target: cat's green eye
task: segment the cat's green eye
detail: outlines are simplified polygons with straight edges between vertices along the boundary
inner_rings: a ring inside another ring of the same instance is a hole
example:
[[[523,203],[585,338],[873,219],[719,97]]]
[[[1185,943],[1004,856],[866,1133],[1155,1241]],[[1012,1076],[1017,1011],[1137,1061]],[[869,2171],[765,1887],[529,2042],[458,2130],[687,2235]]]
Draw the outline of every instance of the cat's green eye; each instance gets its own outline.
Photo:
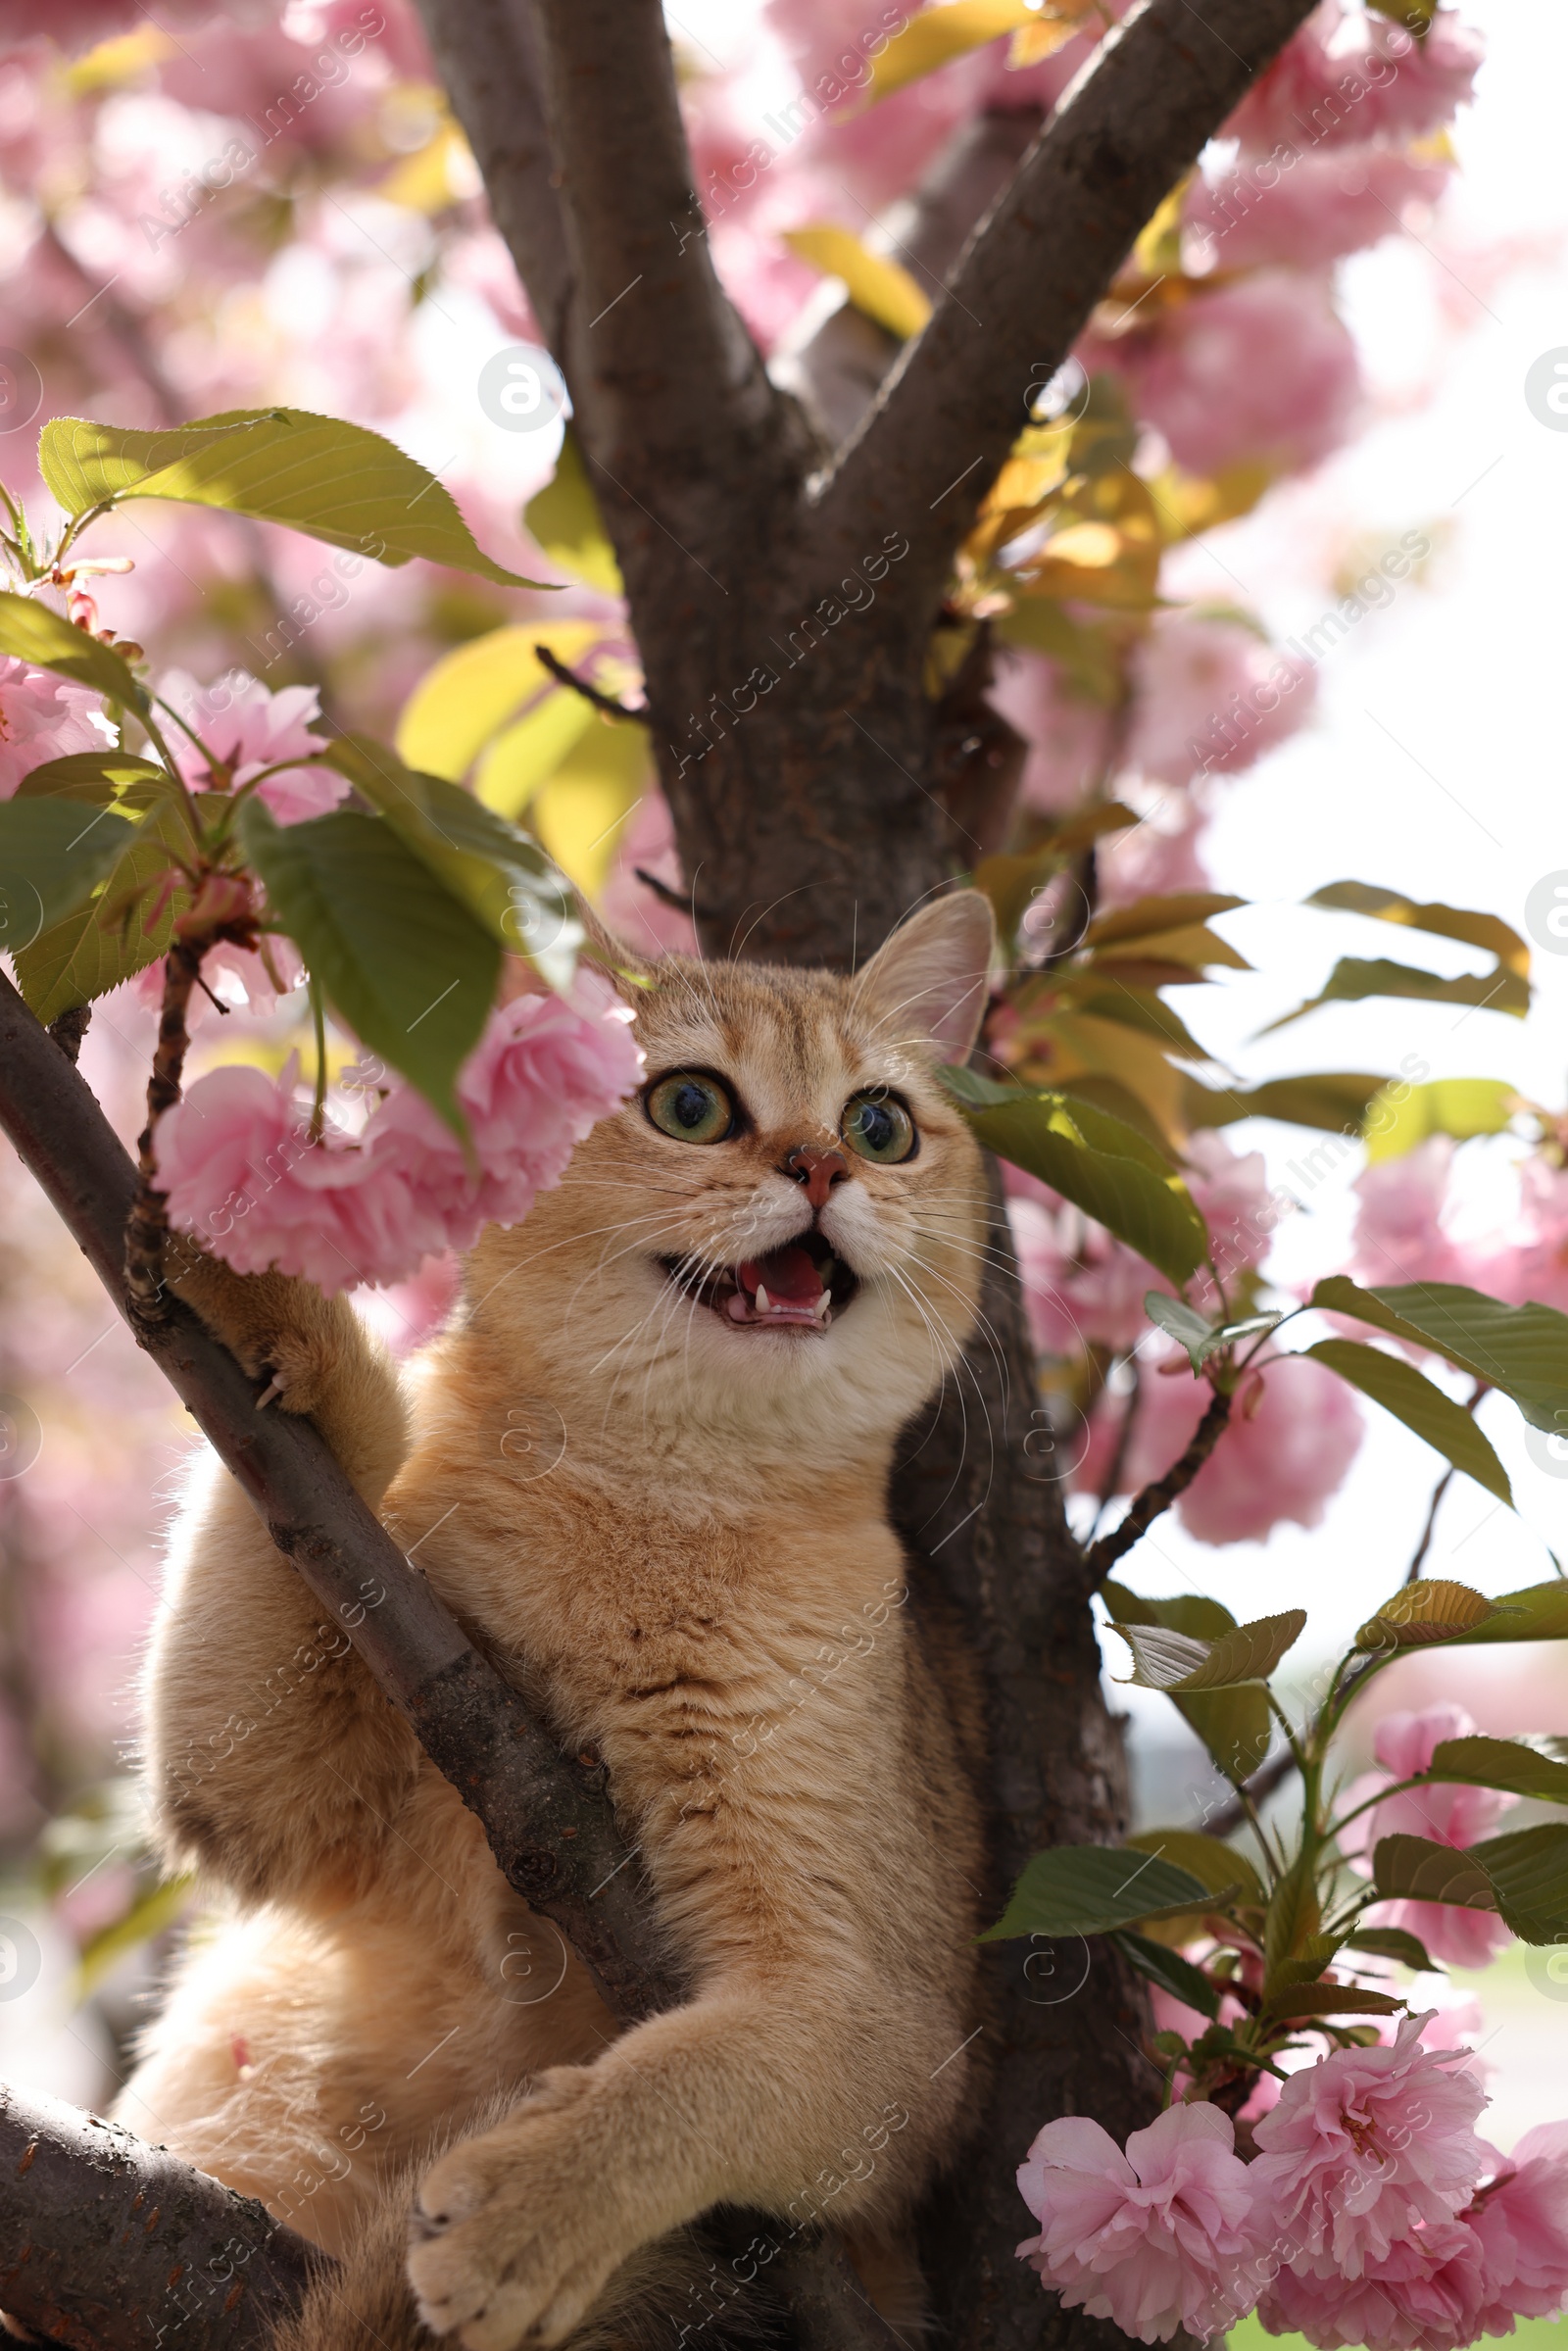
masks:
[[[647,1113],[653,1124],[665,1134],[680,1141],[697,1144],[712,1144],[726,1139],[736,1122],[733,1102],[723,1086],[708,1075],[696,1072],[677,1072],[657,1082],[646,1097]]]
[[[845,1112],[842,1129],[844,1142],[861,1157],[879,1164],[895,1164],[911,1156],[918,1139],[913,1120],[904,1104],[892,1096],[867,1092],[853,1098]]]

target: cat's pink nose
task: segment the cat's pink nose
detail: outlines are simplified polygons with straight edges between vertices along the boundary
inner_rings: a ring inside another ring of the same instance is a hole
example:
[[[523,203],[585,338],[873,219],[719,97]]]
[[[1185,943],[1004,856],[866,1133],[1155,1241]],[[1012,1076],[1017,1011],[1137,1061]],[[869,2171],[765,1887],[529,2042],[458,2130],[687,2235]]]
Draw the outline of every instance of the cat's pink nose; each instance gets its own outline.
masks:
[[[784,1161],[784,1170],[796,1181],[804,1185],[807,1199],[814,1209],[820,1210],[827,1203],[833,1183],[848,1178],[850,1171],[844,1154],[835,1149],[801,1146],[791,1151]]]

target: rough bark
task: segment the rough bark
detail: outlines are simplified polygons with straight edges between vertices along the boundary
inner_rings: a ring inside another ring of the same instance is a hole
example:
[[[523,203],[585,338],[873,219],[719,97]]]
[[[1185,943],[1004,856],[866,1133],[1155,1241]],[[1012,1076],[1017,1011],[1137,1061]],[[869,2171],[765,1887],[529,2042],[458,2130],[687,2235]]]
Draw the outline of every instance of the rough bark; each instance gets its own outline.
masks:
[[[149,2351],[149,2345],[201,2345],[201,2351],[260,2351],[275,2322],[299,2302],[318,2253],[254,2203],[111,2123],[55,2100],[0,2088],[0,2308],[44,2338],[78,2351]]]

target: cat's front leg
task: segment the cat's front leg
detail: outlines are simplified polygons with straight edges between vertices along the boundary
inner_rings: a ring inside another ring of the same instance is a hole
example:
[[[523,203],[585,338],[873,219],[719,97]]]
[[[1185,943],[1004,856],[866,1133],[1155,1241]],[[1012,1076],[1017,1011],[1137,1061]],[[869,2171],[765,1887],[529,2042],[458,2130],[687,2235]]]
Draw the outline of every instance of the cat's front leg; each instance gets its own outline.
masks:
[[[925,2148],[961,2085],[941,2077],[939,2097],[926,2088],[922,2033],[902,2031],[872,1989],[866,2001],[799,1982],[710,1996],[636,2028],[590,2067],[563,2068],[541,2077],[534,2092],[503,2125],[449,2151],[424,2179],[416,2212],[409,2274],[426,2326],[460,2337],[467,2351],[514,2351],[518,2344],[558,2345],[580,2324],[619,2266],[640,2247],[720,2203],[760,2206],[777,2216],[780,2245],[821,2217],[843,2226],[882,2221],[911,2204]],[[913,2116],[922,2094],[932,2114]]]

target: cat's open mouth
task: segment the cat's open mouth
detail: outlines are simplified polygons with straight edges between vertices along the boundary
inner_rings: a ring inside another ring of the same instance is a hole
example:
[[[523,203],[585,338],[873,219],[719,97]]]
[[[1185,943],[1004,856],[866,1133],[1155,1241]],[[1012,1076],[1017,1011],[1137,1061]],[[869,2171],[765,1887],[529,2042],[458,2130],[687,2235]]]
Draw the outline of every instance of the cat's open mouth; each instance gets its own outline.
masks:
[[[670,1257],[662,1260],[668,1277],[691,1298],[707,1306],[735,1328],[827,1330],[835,1314],[844,1310],[859,1288],[858,1277],[834,1252],[825,1236],[812,1231],[757,1258],[714,1271],[694,1287],[688,1261]]]

